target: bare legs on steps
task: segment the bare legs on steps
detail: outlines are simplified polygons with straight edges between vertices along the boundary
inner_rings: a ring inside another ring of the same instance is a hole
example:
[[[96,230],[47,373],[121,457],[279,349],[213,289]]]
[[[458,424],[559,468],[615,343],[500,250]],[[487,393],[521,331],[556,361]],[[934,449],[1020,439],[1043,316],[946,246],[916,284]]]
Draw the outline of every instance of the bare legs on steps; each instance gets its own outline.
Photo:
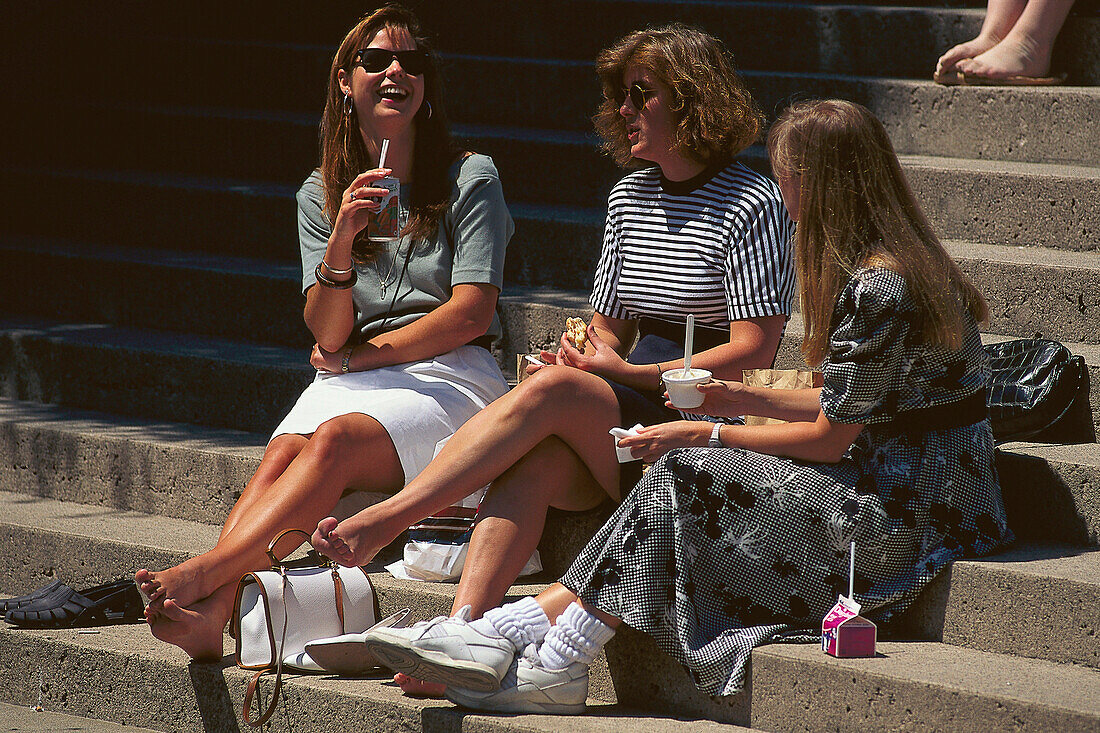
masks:
[[[608,429],[619,424],[619,409],[613,391],[602,379],[566,366],[541,370],[464,424],[426,469],[397,495],[338,524],[334,518],[323,520],[314,536],[314,546],[345,564],[359,564],[393,538],[381,527],[406,526],[487,484],[492,484],[482,504],[451,613],[469,603],[475,619],[500,603],[539,542],[549,506],[576,512],[596,507],[609,496],[619,499],[619,468]],[[399,674],[394,679],[408,695],[441,696],[443,687]]]
[[[230,616],[235,586],[242,574],[269,566],[265,551],[272,537],[283,529],[295,527],[308,529],[330,512],[346,488],[377,491],[396,490],[404,481],[396,449],[379,422],[363,414],[349,414],[325,422],[311,436],[281,435],[270,442],[258,469],[229,515],[214,549],[166,570],[151,572],[142,568],[134,577],[151,602],[145,614],[155,637],[184,648],[194,658],[221,658],[222,632]]]

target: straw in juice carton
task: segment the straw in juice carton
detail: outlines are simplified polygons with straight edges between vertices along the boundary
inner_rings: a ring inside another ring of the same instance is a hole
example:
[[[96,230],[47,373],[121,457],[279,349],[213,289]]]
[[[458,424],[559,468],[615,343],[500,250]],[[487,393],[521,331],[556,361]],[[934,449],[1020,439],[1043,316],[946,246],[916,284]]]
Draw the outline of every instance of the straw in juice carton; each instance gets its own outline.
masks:
[[[368,222],[367,231],[369,241],[387,242],[397,240],[400,235],[400,182],[396,177],[387,176],[372,183],[374,187],[386,189],[388,193],[382,197],[379,210]],[[379,168],[384,167],[389,143],[389,139],[383,139],[379,159]]]
[[[837,604],[827,613],[822,622],[822,651],[830,655],[840,658],[871,657],[875,656],[877,629],[874,623],[860,616],[861,605],[854,600],[854,569],[855,543],[851,542],[849,595],[839,595]]]

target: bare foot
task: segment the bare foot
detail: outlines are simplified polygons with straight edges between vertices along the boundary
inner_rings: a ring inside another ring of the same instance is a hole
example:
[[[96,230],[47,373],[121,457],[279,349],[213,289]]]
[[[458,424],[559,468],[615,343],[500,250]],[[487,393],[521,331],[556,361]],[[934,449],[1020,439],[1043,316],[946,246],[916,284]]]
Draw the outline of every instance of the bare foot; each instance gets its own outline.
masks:
[[[223,632],[226,621],[216,612],[217,606],[216,602],[209,598],[194,604],[191,608],[181,607],[171,599],[165,600],[161,611],[156,620],[150,623],[151,632],[157,639],[181,647],[194,661],[220,661],[223,653]]]
[[[159,614],[165,599],[172,598],[178,606],[189,607],[197,601],[209,595],[213,590],[205,587],[206,575],[198,565],[196,557],[177,566],[160,571],[152,572],[142,568],[133,575],[142,594],[149,599],[147,608]]]
[[[985,52],[972,58],[960,61],[957,65],[957,69],[964,74],[989,79],[1003,79],[1014,76],[1031,77],[1045,77],[1050,71],[1051,48],[1041,48],[1039,44],[1022,34],[1010,33],[1008,37]]]
[[[403,673],[396,673],[393,679],[396,684],[400,687],[404,694],[411,697],[424,698],[442,698],[446,688],[445,684],[429,682],[411,677]]]
[[[363,565],[370,561],[381,548],[370,542],[370,523],[363,519],[359,519],[359,514],[340,522],[333,517],[327,517],[319,522],[311,540],[315,549],[343,566],[350,567]]]
[[[955,70],[957,64],[961,61],[972,58],[987,51],[995,46],[999,41],[997,37],[981,35],[967,42],[952,47],[939,58],[934,75],[938,76]]]

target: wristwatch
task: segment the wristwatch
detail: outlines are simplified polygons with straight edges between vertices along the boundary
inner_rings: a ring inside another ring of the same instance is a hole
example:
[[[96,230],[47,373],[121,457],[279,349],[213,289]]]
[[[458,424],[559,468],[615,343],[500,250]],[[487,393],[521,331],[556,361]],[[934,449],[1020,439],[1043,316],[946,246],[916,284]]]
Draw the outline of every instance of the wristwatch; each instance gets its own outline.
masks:
[[[723,423],[719,422],[715,424],[708,441],[708,447],[713,448],[723,448],[724,446],[720,438],[720,429],[723,425]]]

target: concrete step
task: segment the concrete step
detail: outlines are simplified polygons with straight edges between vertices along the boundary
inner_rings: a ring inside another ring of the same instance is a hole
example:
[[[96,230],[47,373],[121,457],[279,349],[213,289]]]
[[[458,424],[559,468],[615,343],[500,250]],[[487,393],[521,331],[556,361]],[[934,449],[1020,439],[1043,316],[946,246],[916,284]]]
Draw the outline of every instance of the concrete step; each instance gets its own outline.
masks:
[[[4,398],[0,403],[0,450],[11,462],[0,465],[0,489],[69,501],[145,512],[196,521],[222,522],[258,465],[268,435],[154,420]],[[1060,445],[1014,442],[999,448],[998,465],[1010,525],[1022,542],[1066,542],[1082,546],[1100,546],[1100,443]],[[572,539],[549,551],[546,567],[566,567],[586,538],[602,520],[605,509],[588,515],[551,512],[549,521]]]
[[[60,134],[49,124],[14,121],[12,132],[28,140],[21,150],[37,150],[73,167],[73,160],[90,155],[117,165],[116,146],[138,140],[124,149],[128,161],[171,157],[180,172],[216,156],[232,169],[225,175],[295,181],[317,160],[316,131],[331,48],[290,44],[236,44],[222,41],[145,37],[97,53],[98,64],[111,63],[106,54],[118,55],[108,72],[74,94],[90,108],[80,114],[84,126],[79,137]],[[1100,132],[1088,123],[1100,114],[1100,90],[1088,87],[1021,88],[945,87],[926,81],[809,72],[799,73],[747,70],[744,77],[759,106],[772,117],[793,98],[840,96],[867,105],[884,121],[900,153],[1033,162],[1100,164]],[[602,98],[592,61],[457,54],[443,58],[450,119],[462,124],[592,131],[591,116]],[[173,84],[149,76],[166,72],[135,63],[128,55],[173,57],[183,72]],[[212,124],[225,135],[206,142],[203,156],[188,155],[178,134],[191,138]],[[484,104],[483,90],[487,79],[495,79],[493,104]],[[242,90],[236,76],[222,73],[229,67],[255,81]],[[93,150],[86,149],[89,136],[103,141]],[[143,108],[134,108],[132,100],[140,100]],[[33,143],[47,137],[51,145]]]
[[[0,322],[0,361],[3,365],[0,392],[4,397],[97,410],[147,419],[179,421],[265,433],[273,429],[314,375],[306,349],[292,349],[176,333],[121,328],[102,324],[80,324],[8,319]]]
[[[1086,729],[1100,719],[1100,677],[1084,668],[933,643],[881,642],[879,659],[844,663],[824,657],[816,646],[763,648],[754,653],[750,692],[715,702],[702,697],[668,658],[654,653],[652,642],[638,633],[622,632],[606,649],[608,669],[594,669],[593,696],[614,693],[620,704],[709,717],[776,730],[791,730],[790,719],[802,704],[773,704],[786,696],[791,680],[812,678],[832,697],[851,684],[859,697],[877,686],[879,693],[866,699],[903,700],[913,695],[925,695],[925,705],[889,707],[888,718],[908,710],[917,727],[949,727],[939,719],[960,695],[981,721],[1004,705],[1025,724],[1057,724],[1059,730]],[[40,579],[50,574],[78,584],[121,574],[121,568],[172,563],[215,539],[217,527],[128,512],[103,513],[94,507],[0,494],[0,539],[9,553],[21,549],[26,561],[18,568],[5,571],[0,584],[14,592],[41,584]],[[990,563],[974,564],[974,574],[988,573],[983,582],[1009,587],[1000,597],[1005,618],[1030,616],[1039,628],[1051,624],[1050,642],[1056,647],[1049,652],[1065,659],[1066,635],[1072,636],[1084,653],[1096,652],[1091,641],[1100,594],[1097,579],[1100,553],[1070,556],[1064,563],[1052,558],[1042,570],[983,570]],[[10,631],[0,634],[0,660],[33,651],[33,659],[51,659],[59,653],[52,645],[61,644],[76,659],[74,646],[89,644],[102,653],[121,648],[141,659],[152,655],[165,662],[180,657],[156,646],[139,626],[103,629],[100,635],[79,636],[73,631],[47,632]],[[452,590],[446,586],[398,581],[376,574],[375,580],[384,609],[411,604],[419,614],[434,614],[449,607]],[[1054,601],[1039,605],[1018,590],[1030,574],[1053,586]],[[1068,615],[1057,600],[1065,587],[1074,601],[1084,601],[1081,619],[1093,620],[1076,629],[1079,618]],[[831,720],[842,714],[844,699],[835,710],[832,701],[818,700],[820,719]],[[973,587],[956,605],[947,604],[952,622],[971,623],[956,607],[973,601]],[[9,673],[0,678],[0,697],[11,699],[8,685],[19,679]],[[875,730],[891,730],[895,721],[862,721]],[[514,586],[516,595],[537,591],[539,585]],[[121,689],[143,675],[126,674]],[[1033,688],[1039,674],[1045,685]],[[775,677],[793,672],[783,683]],[[815,721],[808,729],[826,729]],[[141,720],[123,720],[128,723],[149,724]],[[979,666],[987,675],[982,683]]]
[[[440,50],[464,53],[588,60],[630,30],[677,20],[698,25],[724,38],[741,67],[929,78],[939,55],[947,48],[977,35],[985,10],[978,8],[909,7],[894,2],[868,6],[798,2],[732,1],[568,0],[501,5],[491,0],[471,0],[459,14],[443,3],[411,2],[428,30],[437,34]],[[117,12],[133,19],[130,27],[166,29],[164,35],[239,41],[310,43],[334,47],[363,11],[361,6],[347,0],[338,0],[323,15],[292,7],[267,19],[209,2],[181,8],[151,8],[135,2],[120,2]],[[45,28],[73,28],[67,41],[75,42],[88,37],[128,37],[134,34],[83,8],[61,3],[57,6],[25,11],[14,17],[16,29],[26,29],[12,39],[31,46]],[[1056,47],[1055,66],[1072,72],[1074,84],[1094,84],[1100,74],[1096,37],[1097,18],[1070,17]],[[575,18],[584,18],[583,28],[575,24]],[[801,53],[787,52],[796,46]]]
[[[71,632],[0,631],[0,662],[4,669],[0,696],[11,700],[25,697],[22,686],[37,679],[24,658],[31,655],[53,674],[46,702],[52,707],[106,720],[176,733],[248,730],[239,712],[251,673],[236,668],[229,659],[220,664],[186,664],[139,626],[105,627],[92,636]],[[382,676],[364,679],[287,675],[277,712],[263,729],[274,732],[304,733],[352,730],[373,733],[400,731],[431,733],[553,733],[565,726],[578,733],[607,733],[628,728],[639,733],[751,733],[754,729],[702,720],[685,720],[658,713],[645,713],[591,699],[586,716],[484,715],[461,710],[446,701],[408,699]],[[260,682],[258,698],[266,703],[272,689],[270,676]],[[126,671],[121,675],[99,673],[105,669]]]
[[[865,103],[885,122],[899,152],[1051,163],[1100,163],[1100,134],[1089,121],[1098,117],[1100,90],[1087,87],[1025,88],[942,87],[930,81],[813,72],[790,73],[746,67],[745,78],[760,106],[772,116],[792,98],[837,96]],[[296,137],[294,146],[236,145],[237,153],[254,151],[258,160],[245,174],[260,176],[266,167],[282,165],[295,177],[307,166],[289,167],[302,156],[310,163],[316,160],[316,128],[323,102],[323,88],[333,47],[284,43],[240,43],[148,35],[98,49],[95,60],[103,72],[74,94],[98,107],[140,99],[146,110],[114,113],[104,110],[87,119],[83,139],[102,125],[108,139],[122,140],[107,120],[141,130],[145,117],[176,108],[205,109],[231,131],[235,123],[228,110],[249,110],[267,124],[279,114],[298,113],[310,127],[309,144],[302,154]],[[601,98],[592,59],[520,57],[445,53],[443,63],[450,119],[463,123],[592,131],[591,116]],[[157,55],[175,59],[173,70],[132,63],[133,58]],[[485,79],[496,79],[492,106],[484,103]],[[152,149],[177,144],[171,135],[159,135]],[[50,135],[54,146],[62,149],[70,139],[65,135]],[[41,122],[23,134],[44,134],[47,126]],[[151,154],[140,146],[131,147],[130,156]],[[283,150],[281,156],[264,155],[267,150]],[[238,75],[253,79],[243,88]],[[25,146],[45,153],[44,145]],[[235,75],[223,74],[226,68],[238,69]],[[164,74],[175,75],[165,84]],[[228,146],[224,140],[214,150]]]
[[[44,169],[38,167],[5,169],[6,193],[26,215],[12,223],[12,233],[66,237],[79,230],[84,238],[106,240],[114,244],[155,241],[158,246],[226,252],[214,243],[232,231],[231,255],[288,257],[297,247],[272,247],[272,242],[288,241],[295,230],[292,194],[298,186],[133,171],[127,172],[92,169]],[[919,156],[900,156],[913,189],[940,237],[1007,246],[1044,246],[1063,250],[1097,251],[1100,241],[1093,235],[1100,227],[1100,167],[1004,162]],[[586,137],[557,132],[505,129],[471,128],[476,149],[495,155],[517,227],[516,245],[539,247],[546,237],[559,238],[562,233],[545,231],[561,219],[592,224],[586,249],[594,259],[598,247],[606,192],[617,174]],[[551,176],[531,175],[556,159],[571,170],[590,171],[577,185],[562,186]],[[46,191],[81,190],[80,205],[57,211]],[[757,169],[763,166],[762,151],[755,147],[744,154],[745,161]],[[135,201],[140,209],[134,217],[101,217],[101,211],[133,210]],[[557,286],[576,287],[569,281],[553,280]],[[564,244],[557,244],[548,255],[553,258]],[[544,220],[527,227],[527,218]]]
[[[153,729],[119,724],[101,720],[54,712],[44,709],[38,709],[33,705],[14,705],[0,702],[0,719],[9,726],[8,730],[24,733],[55,733],[62,731],[77,733],[152,733]]]

